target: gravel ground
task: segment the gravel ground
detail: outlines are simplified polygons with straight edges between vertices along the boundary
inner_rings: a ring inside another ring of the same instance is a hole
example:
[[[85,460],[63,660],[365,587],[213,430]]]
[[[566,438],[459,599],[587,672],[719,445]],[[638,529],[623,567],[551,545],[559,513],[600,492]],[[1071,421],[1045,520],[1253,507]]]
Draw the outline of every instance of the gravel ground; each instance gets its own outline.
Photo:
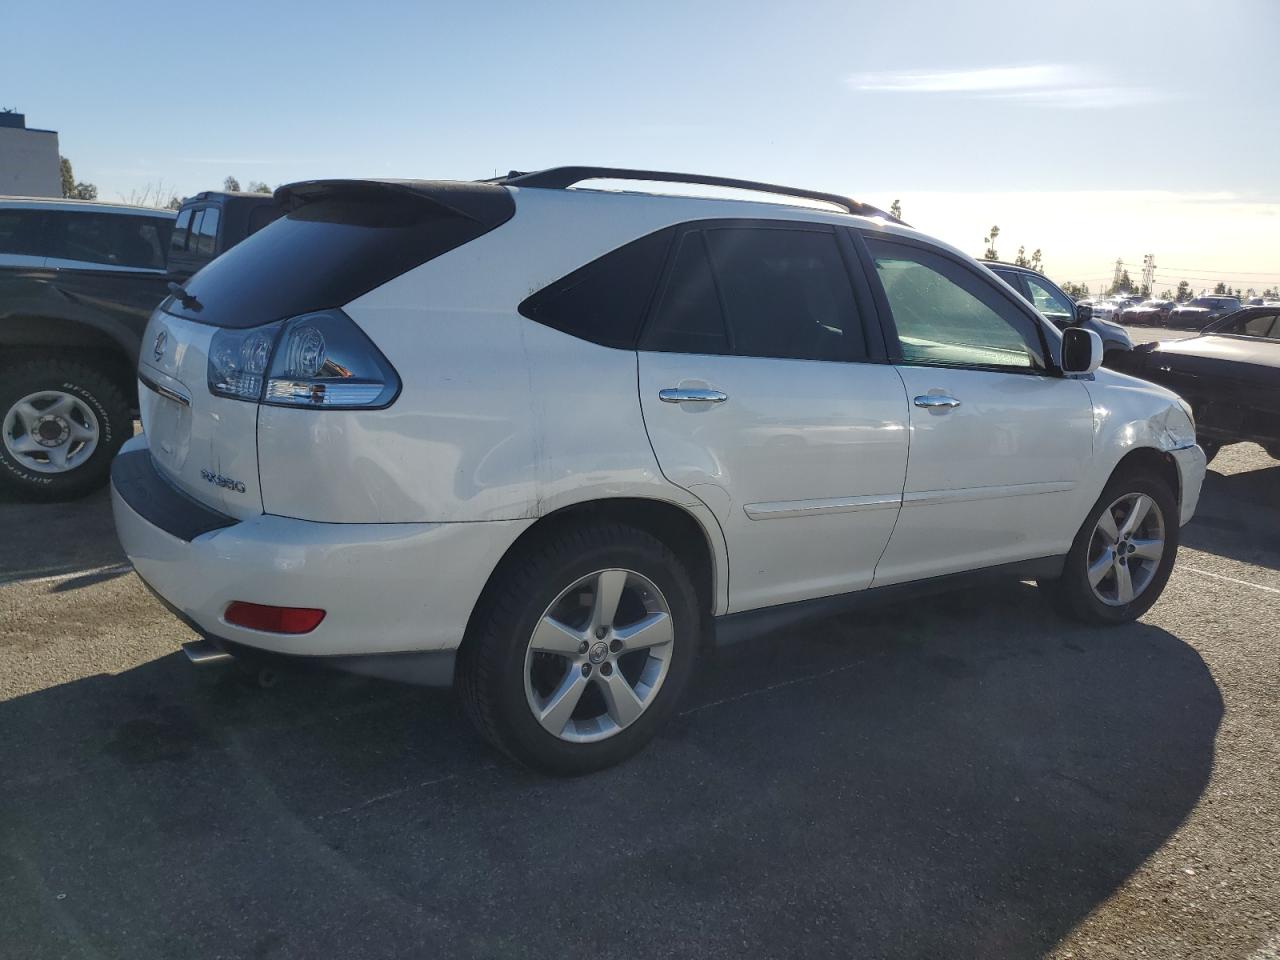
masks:
[[[344,676],[306,675],[261,692],[227,669],[194,670],[176,650],[189,635],[144,590],[116,548],[106,497],[46,508],[0,503],[0,957],[20,958],[553,956],[628,957],[815,956],[872,957],[1280,958],[1280,720],[1276,621],[1280,608],[1280,465],[1251,445],[1235,445],[1216,460],[1166,594],[1140,624],[1102,631],[1056,621],[1029,584],[1013,584],[816,624],[705,660],[683,714],[643,755],[620,768],[576,781],[547,781],[513,767],[477,742],[449,695]]]

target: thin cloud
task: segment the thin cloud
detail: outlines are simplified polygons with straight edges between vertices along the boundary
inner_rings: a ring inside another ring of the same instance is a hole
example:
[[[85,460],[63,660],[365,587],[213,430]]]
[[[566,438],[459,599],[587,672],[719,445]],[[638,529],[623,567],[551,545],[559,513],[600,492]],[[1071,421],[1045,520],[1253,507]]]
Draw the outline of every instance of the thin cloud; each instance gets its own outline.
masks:
[[[1098,71],[1065,64],[1040,64],[939,71],[935,70],[886,71],[855,74],[846,79],[849,86],[859,92],[957,95],[985,99],[1007,99],[1066,109],[1105,109],[1152,102],[1162,98],[1149,88],[1112,83]]]
[[[1064,87],[1075,80],[1075,71],[1065,65],[1044,65],[987,68],[953,71],[913,71],[854,74],[848,81],[856,90],[878,92],[932,93],[970,93],[1004,91],[1023,89]]]
[[[222,165],[253,166],[262,166],[288,162],[274,159],[240,158],[194,157],[179,158],[180,162],[199,164]]]

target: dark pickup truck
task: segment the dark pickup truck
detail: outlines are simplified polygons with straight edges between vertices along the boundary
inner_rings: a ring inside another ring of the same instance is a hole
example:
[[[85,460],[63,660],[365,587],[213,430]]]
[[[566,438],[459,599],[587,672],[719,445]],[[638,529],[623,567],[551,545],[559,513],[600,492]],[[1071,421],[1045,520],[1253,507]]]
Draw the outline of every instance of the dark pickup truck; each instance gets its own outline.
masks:
[[[105,483],[114,453],[132,433],[132,418],[137,406],[135,371],[144,328],[153,310],[169,293],[169,283],[181,284],[212,259],[276,218],[281,211],[269,194],[205,192],[185,200],[178,211],[69,200],[0,198],[0,488],[25,499],[60,500],[82,495]]]

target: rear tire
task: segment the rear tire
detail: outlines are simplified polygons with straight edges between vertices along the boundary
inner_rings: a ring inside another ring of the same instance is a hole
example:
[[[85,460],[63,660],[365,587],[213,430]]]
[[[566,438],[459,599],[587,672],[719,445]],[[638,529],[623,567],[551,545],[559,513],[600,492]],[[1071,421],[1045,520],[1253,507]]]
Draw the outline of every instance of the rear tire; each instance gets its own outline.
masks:
[[[668,547],[647,533],[621,524],[567,529],[535,543],[506,559],[482,596],[460,652],[456,684],[466,712],[482,736],[512,758],[534,769],[556,775],[580,775],[618,764],[643,748],[673,713],[696,662],[700,623],[698,594],[683,563]]]
[[[1112,477],[1077,534],[1059,579],[1038,582],[1054,609],[1065,617],[1087,623],[1108,625],[1126,623],[1140,618],[1159,598],[1171,573],[1179,540],[1179,512],[1176,497],[1162,479],[1148,474],[1129,472]],[[1136,507],[1142,518],[1128,530],[1129,511]],[[1110,521],[1103,520],[1105,512],[1110,512]],[[1153,545],[1158,539],[1159,555]]]
[[[112,460],[122,444],[133,434],[129,403],[114,380],[90,364],[75,360],[40,358],[13,362],[0,367],[0,486],[11,495],[30,501],[58,501],[79,498],[106,484]]]

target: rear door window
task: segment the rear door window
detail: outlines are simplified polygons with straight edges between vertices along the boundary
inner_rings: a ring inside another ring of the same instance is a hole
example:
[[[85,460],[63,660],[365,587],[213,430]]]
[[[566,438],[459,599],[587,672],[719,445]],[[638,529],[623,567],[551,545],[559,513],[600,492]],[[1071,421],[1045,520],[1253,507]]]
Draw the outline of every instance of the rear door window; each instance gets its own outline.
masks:
[[[655,351],[697,354],[727,354],[731,352],[729,340],[703,233],[697,230],[683,234],[656,312],[645,335],[641,348]]]
[[[850,280],[834,229],[787,224],[780,226],[713,226],[687,231],[682,238],[655,312],[642,342],[642,348],[654,351],[833,361],[865,360],[867,347]]]
[[[734,354],[744,356],[833,361],[866,359],[867,351],[847,269],[833,230],[786,228],[726,227],[709,229],[705,234],[713,270],[717,281]]]

